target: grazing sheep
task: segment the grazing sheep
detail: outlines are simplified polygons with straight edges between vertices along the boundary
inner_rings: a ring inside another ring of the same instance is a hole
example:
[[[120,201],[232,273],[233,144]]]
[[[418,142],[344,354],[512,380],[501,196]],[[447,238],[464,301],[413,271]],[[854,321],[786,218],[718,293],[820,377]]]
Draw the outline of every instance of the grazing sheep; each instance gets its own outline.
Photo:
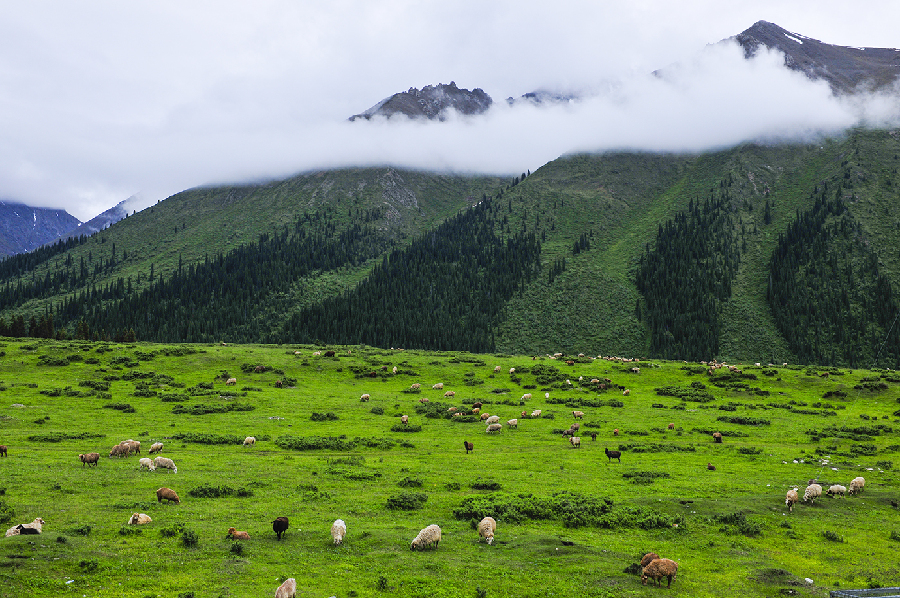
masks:
[[[833,497],[838,495],[844,497],[847,491],[846,487],[842,485],[832,485],[826,490],[826,494]]]
[[[542,410],[538,409],[534,409],[529,417],[534,418],[540,417]]]
[[[110,457],[126,457],[130,453],[130,449],[127,445],[123,445],[115,445],[111,450],[109,454]]]
[[[710,463],[707,464],[707,469],[711,471],[715,471],[716,469],[716,467]]]
[[[530,393],[525,393],[521,398],[521,400],[529,400],[532,398],[532,394]]]
[[[865,479],[862,477],[856,477],[850,482],[849,489],[848,493],[852,495],[861,493],[865,484]]]
[[[669,559],[655,559],[643,568],[641,579],[643,585],[646,585],[647,579],[653,579],[656,583],[657,587],[661,587],[661,579],[665,577],[669,580],[667,587],[671,588],[671,582],[676,578],[678,566],[676,562]]]
[[[592,440],[592,441],[596,441],[597,435],[598,435],[597,432],[590,432],[590,434],[589,434]]]
[[[156,468],[163,468],[171,470],[173,473],[177,474],[177,468],[172,460],[168,458],[162,457],[156,457],[154,460],[154,464]]]
[[[129,451],[129,454],[133,453],[140,454],[141,452],[141,445],[140,441],[137,441],[129,439],[120,443],[120,445],[124,445],[128,447]]]
[[[439,526],[435,524],[432,524],[421,530],[411,543],[411,550],[422,550],[429,546],[437,547],[441,539],[441,530]]]
[[[619,429],[615,428],[613,432],[614,436],[619,436]]]
[[[92,465],[96,467],[98,464],[100,455],[97,453],[89,453],[87,454],[79,454],[79,459],[81,460],[83,469],[85,465]]]
[[[798,488],[794,488],[787,491],[786,495],[785,504],[789,508],[789,512],[792,512],[793,505],[799,501]]]
[[[8,529],[5,534],[5,537],[9,537],[17,535],[37,535],[42,533],[42,525],[46,522],[41,518],[39,517],[34,519],[31,523],[21,524],[16,525]]]
[[[577,411],[575,411],[572,412],[574,419],[584,418],[584,412],[575,410]]]
[[[483,421],[484,421],[490,418],[492,416],[488,413],[484,413],[480,415],[480,419]]]
[[[621,452],[617,450],[611,451],[605,447],[604,451],[608,459],[608,463],[611,463],[611,460],[614,458],[618,460],[621,464]]]
[[[326,357],[334,357],[336,356],[336,352],[332,350],[327,350],[329,351],[324,352],[323,356]]]
[[[810,504],[814,504],[815,499],[822,495],[822,487],[818,484],[810,484],[806,489],[803,498],[803,502],[810,502]]]
[[[444,397],[450,398],[455,396],[455,391],[447,391],[444,393]]]
[[[479,522],[478,527],[479,537],[486,539],[487,544],[491,545],[493,544],[494,536],[496,529],[496,521],[491,517],[485,517]]]
[[[625,389],[622,394],[624,395],[622,396],[629,396],[630,394],[630,389]]]
[[[154,464],[152,459],[148,458],[140,458],[139,461],[139,471],[146,467],[150,471],[155,471],[156,468]]]
[[[516,428],[517,430],[518,419],[511,419],[507,421],[507,425],[512,428]]]
[[[7,457],[8,446],[4,445],[0,445],[0,457]]]
[[[289,578],[277,588],[275,594],[275,598],[295,598],[296,594],[296,582],[294,578]]]
[[[421,384],[419,383],[414,383],[410,386],[410,390],[420,390],[421,386]]]
[[[370,395],[369,393],[365,393],[361,395],[360,400],[362,402],[368,402],[370,399]]]
[[[549,392],[546,392],[545,395],[545,399],[549,399],[550,397],[550,396]]]
[[[156,492],[158,503],[165,499],[171,503],[180,504],[180,500],[176,492],[169,488],[161,487]]]
[[[715,443],[722,443],[723,436],[720,432],[716,432],[712,434]]]
[[[423,404],[428,403],[429,403],[429,399],[424,397],[419,399],[419,402]]]
[[[487,426],[486,431],[486,433],[492,433],[501,431],[502,427],[502,425],[498,423],[494,423]]]
[[[249,540],[250,536],[248,532],[244,531],[238,531],[233,527],[228,528],[227,537],[233,540]]]
[[[149,454],[157,453],[162,451],[164,445],[160,442],[159,442],[152,444],[149,450]]]
[[[437,383],[432,386],[432,389],[436,390],[440,390],[444,387],[443,383]]]
[[[126,524],[131,525],[141,525],[146,524],[152,522],[151,516],[141,513],[133,513]]]
[[[273,530],[277,535],[277,539],[280,540],[283,534],[288,530],[289,526],[289,521],[287,517],[282,516],[277,518],[272,522]]]
[[[406,414],[402,415],[401,416],[401,423],[404,425],[408,425],[408,415],[404,415]]]
[[[659,555],[653,552],[651,552],[644,555],[641,560],[640,563],[641,568],[645,567],[651,563],[652,561],[660,558]]]
[[[331,526],[331,535],[333,539],[334,545],[341,545],[346,534],[346,526],[345,522],[341,519],[337,519]]]
[[[478,415],[480,412],[481,407],[473,407],[471,411],[473,415]]]
[[[572,424],[571,424],[569,429],[573,431],[577,431],[580,429],[581,425],[580,423],[576,422]]]
[[[509,373],[510,374],[514,374],[516,370],[515,370],[514,366],[513,368],[510,368]]]
[[[499,423],[500,419],[498,415],[492,415],[494,416],[490,416],[485,420],[485,424],[489,425]]]
[[[464,446],[467,454],[472,451],[474,450],[474,445],[473,443],[468,441],[464,441]]]
[[[231,386],[236,385],[237,381],[236,378],[229,378],[226,382],[225,384],[229,386]]]
[[[477,402],[472,404],[472,409],[480,409],[483,405],[483,403],[481,402]]]
[[[249,436],[245,438],[243,442],[243,446],[254,446],[256,442],[256,441],[255,437],[251,436]]]
[[[667,427],[669,431],[670,430],[674,430],[675,428],[675,424],[673,423],[669,423]]]
[[[569,441],[573,448],[580,448],[581,438],[579,437],[574,437],[574,436],[569,438]]]
[[[498,372],[497,373],[501,372],[501,366],[497,365],[494,369],[494,372]]]

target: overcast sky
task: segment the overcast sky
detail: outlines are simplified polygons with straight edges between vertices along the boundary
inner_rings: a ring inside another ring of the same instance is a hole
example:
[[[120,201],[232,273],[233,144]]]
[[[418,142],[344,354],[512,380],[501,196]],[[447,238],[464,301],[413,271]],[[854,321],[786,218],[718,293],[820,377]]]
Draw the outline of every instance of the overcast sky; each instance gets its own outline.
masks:
[[[825,84],[811,82],[782,68],[780,55],[745,62],[735,46],[704,47],[741,32],[760,19],[825,42],[849,46],[900,47],[900,1],[756,0],[503,1],[461,0],[439,2],[388,0],[310,2],[293,0],[155,2],[0,0],[0,199],[64,209],[84,221],[136,193],[142,194],[138,209],[184,189],[205,184],[287,176],[304,170],[345,165],[386,163],[459,172],[518,174],[569,152],[620,149],[694,151],[731,145],[750,138],[792,139],[802,135],[834,134],[864,117],[879,124],[897,115],[896,98],[875,98],[861,107],[836,101]],[[347,122],[346,118],[397,92],[453,80],[460,88],[483,88],[497,103],[485,118],[454,118],[445,123]],[[541,88],[595,94],[576,105],[540,110],[525,106],[510,110],[502,100]],[[668,79],[651,78],[648,73],[677,62]]]

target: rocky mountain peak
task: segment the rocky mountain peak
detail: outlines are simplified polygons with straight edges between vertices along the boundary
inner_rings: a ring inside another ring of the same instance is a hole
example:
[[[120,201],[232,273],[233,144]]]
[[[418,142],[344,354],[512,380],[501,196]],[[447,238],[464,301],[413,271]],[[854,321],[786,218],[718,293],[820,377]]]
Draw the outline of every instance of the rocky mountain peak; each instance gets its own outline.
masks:
[[[451,108],[464,115],[479,115],[489,109],[493,102],[492,98],[479,87],[472,90],[459,88],[453,80],[448,84],[429,85],[419,89],[411,87],[405,92],[397,93],[383,100],[362,113],[350,117],[349,120],[353,121],[359,118],[370,119],[375,116],[393,117],[398,114],[411,118],[426,118],[432,120],[445,120],[447,111]]]

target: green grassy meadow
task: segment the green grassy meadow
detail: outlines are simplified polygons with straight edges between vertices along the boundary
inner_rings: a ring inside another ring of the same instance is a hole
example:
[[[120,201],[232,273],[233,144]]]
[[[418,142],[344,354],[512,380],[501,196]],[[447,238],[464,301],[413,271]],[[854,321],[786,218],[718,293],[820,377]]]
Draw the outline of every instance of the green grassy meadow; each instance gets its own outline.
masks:
[[[0,464],[0,529],[44,518],[43,535],[0,538],[0,596],[237,597],[271,595],[284,578],[296,577],[299,596],[592,596],[827,596],[830,589],[898,585],[900,534],[898,479],[900,373],[888,371],[738,364],[741,373],[680,362],[565,358],[390,350],[362,346],[158,345],[0,339],[0,443],[10,447]],[[817,477],[822,485],[844,484],[860,474],[867,479],[863,494],[785,508],[784,492]],[[112,446],[130,437],[142,442],[142,457],[154,441],[166,444],[161,454],[174,460],[179,472],[138,470],[138,456],[108,458]],[[634,565],[649,550],[680,563],[671,590],[642,586]],[[463,411],[477,400],[505,426],[500,434],[488,435],[478,416],[442,417],[452,405]],[[409,542],[431,522],[442,526],[439,548],[413,553]],[[470,515],[492,514],[499,524],[493,547],[479,540]],[[582,410],[581,449],[573,448],[558,432],[573,423],[572,409]],[[328,530],[337,517],[348,524],[344,546],[334,546]],[[177,491],[182,504],[157,504],[155,490],[163,485]],[[285,539],[277,541],[270,522],[279,515],[291,518]],[[133,511],[149,514],[154,521],[144,526],[124,526]],[[78,453],[100,452],[97,468],[82,467]],[[228,527],[249,531],[250,541],[226,540]],[[428,497],[416,510],[390,509],[387,505],[413,506],[417,493]],[[608,461],[603,448],[622,449],[621,463]],[[408,414],[413,432],[399,431],[401,414]],[[251,434],[259,440],[252,448],[239,443]],[[474,452],[466,455],[462,440],[474,441]],[[724,434],[723,444],[713,444],[712,431]],[[538,408],[540,418],[520,417]],[[518,430],[504,423],[518,417]]]

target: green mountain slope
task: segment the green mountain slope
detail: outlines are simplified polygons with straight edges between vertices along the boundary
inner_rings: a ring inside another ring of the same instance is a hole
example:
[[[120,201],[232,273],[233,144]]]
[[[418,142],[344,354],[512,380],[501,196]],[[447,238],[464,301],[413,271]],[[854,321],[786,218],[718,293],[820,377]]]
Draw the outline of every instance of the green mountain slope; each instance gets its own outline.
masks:
[[[862,365],[900,366],[896,335],[892,336],[900,278],[900,177],[900,134],[896,131],[854,131],[845,137],[809,144],[744,146],[698,155],[627,153],[563,157],[515,180],[442,176],[389,169],[355,169],[317,173],[271,184],[186,191],[119,223],[86,242],[14,271],[11,261],[0,262],[0,324],[10,327],[16,317],[53,317],[71,333],[120,334],[137,324],[132,314],[163,296],[137,294],[167,289],[165,311],[189,324],[142,330],[137,337],[163,341],[188,340],[346,342],[534,354],[558,352],[775,362],[817,361],[847,365],[858,355]],[[849,236],[790,235],[797,222],[809,222],[823,197],[840,203]],[[834,267],[827,283],[831,297],[846,297],[842,312],[811,300],[824,292],[815,264],[828,255],[851,255],[860,268]],[[523,261],[509,261],[501,278],[487,256],[528,237],[536,242]],[[359,248],[335,262],[316,262],[315,247],[347,244],[352,230],[361,235]],[[225,294],[221,277],[230,276],[229,263],[241,264],[241,281]],[[781,262],[772,257],[787,250],[796,255],[815,254],[814,260]],[[789,280],[803,288],[772,293],[771,280]],[[856,334],[837,334],[834,326],[860,326]],[[459,212],[481,200],[477,218]],[[831,329],[810,342],[803,331]],[[422,290],[439,285],[440,300]],[[429,244],[448,248],[436,253],[421,250]],[[39,297],[27,299],[27,290],[44,288]],[[465,244],[479,245],[479,251],[456,251]],[[433,331],[454,326],[452,336]],[[853,337],[852,351],[839,345]],[[284,248],[260,251],[278,241]],[[880,338],[884,348],[869,350]]]

